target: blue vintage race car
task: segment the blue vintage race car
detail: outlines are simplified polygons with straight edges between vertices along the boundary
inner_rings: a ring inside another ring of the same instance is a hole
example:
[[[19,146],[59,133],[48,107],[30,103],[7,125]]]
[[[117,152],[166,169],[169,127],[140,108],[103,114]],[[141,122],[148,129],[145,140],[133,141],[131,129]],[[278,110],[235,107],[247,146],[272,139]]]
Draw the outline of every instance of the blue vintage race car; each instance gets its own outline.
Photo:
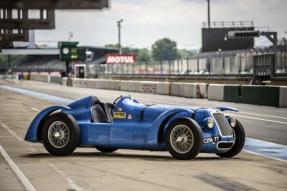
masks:
[[[25,137],[25,141],[36,142],[41,142],[50,154],[63,156],[71,154],[77,147],[86,146],[94,147],[103,152],[112,152],[118,149],[133,149],[157,151],[169,151],[172,156],[177,159],[191,159],[197,156],[198,153],[214,153],[222,157],[232,157],[238,154],[242,150],[245,140],[245,133],[241,123],[230,115],[225,115],[222,111],[237,111],[236,109],[225,107],[219,107],[214,109],[208,108],[197,108],[180,106],[160,105],[147,105],[129,97],[120,97],[115,100],[113,104],[109,103],[102,103],[97,97],[89,96],[71,103],[67,106],[51,106],[41,111],[33,120],[29,128]]]

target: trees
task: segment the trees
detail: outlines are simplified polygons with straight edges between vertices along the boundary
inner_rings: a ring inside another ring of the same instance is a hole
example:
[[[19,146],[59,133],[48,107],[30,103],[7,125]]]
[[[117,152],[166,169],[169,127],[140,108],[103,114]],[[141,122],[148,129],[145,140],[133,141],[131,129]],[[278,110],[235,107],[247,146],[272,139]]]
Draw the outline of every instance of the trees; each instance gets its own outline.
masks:
[[[147,62],[147,63],[151,61],[151,55],[150,51],[146,48],[142,48],[144,49],[140,49],[137,55],[137,61],[140,62]]]
[[[180,59],[186,59],[186,58],[195,54],[195,52],[189,50],[181,49],[177,49],[177,43],[174,41],[168,38],[164,38],[157,40],[152,46],[152,51],[147,48],[132,48],[127,46],[122,47],[122,51],[124,54],[129,53],[133,53],[137,55],[137,62],[142,62],[151,63],[152,60],[159,61],[166,61]],[[117,47],[117,44],[109,44],[105,46],[108,47]]]
[[[177,51],[178,57],[176,58],[181,59],[192,58],[190,57],[194,56],[198,54],[198,51],[196,50],[179,49]]]
[[[173,60],[177,58],[177,44],[176,42],[171,40],[168,38],[164,38],[156,41],[152,46],[152,55],[154,60]]]

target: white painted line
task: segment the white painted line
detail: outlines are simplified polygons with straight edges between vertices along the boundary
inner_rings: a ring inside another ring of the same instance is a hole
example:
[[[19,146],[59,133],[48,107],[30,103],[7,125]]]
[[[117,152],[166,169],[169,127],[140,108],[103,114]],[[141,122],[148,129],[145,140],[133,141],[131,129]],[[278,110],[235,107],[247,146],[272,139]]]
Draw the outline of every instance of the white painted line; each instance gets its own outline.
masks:
[[[55,165],[53,163],[49,163],[50,166],[57,172],[65,178],[69,185],[71,189],[73,189],[79,191],[84,190],[80,187],[69,177],[60,169]]]
[[[43,93],[38,92],[26,89],[19,88],[5,85],[0,85],[0,88],[10,91],[18,93],[25,95],[26,95],[38,98],[38,99],[47,100],[52,102],[61,103],[67,104],[72,102],[73,100],[50,95]]]
[[[271,112],[281,113],[285,114],[287,112],[283,110],[287,109],[285,108],[278,108],[274,107],[274,109],[266,109],[261,107],[273,107],[271,106],[261,106],[249,104],[243,104],[246,105],[253,106],[257,106],[256,109],[257,110],[263,110]],[[227,103],[226,101],[225,103]]]
[[[12,136],[6,135],[8,136],[1,135],[0,137],[7,138],[9,138],[14,137]]]
[[[20,169],[13,161],[3,147],[0,144],[0,151],[3,157],[11,168],[23,185],[27,191],[36,191],[36,190],[29,180],[28,179]]]
[[[5,124],[3,123],[1,123],[1,126],[5,129],[14,137],[19,141],[23,141],[23,139],[19,136]]]
[[[41,111],[40,110],[34,107],[31,107],[32,110],[37,112]]]
[[[286,160],[281,159],[270,156],[265,155],[251,151],[247,150],[244,149],[245,152],[252,154],[257,155],[268,158],[275,160],[277,160],[283,162],[287,162]]]
[[[19,136],[10,128],[5,124],[3,123],[1,123],[1,126],[5,129],[15,138],[19,141],[22,142],[24,142],[23,138],[22,138]],[[30,144],[29,146],[31,151],[35,152],[36,151]]]
[[[287,125],[287,122],[278,121],[266,119],[259,118],[253,117],[244,116],[240,115],[232,114],[234,116],[238,117],[251,119],[263,121],[276,123],[285,124]]]
[[[287,118],[286,117],[282,117],[269,115],[257,114],[256,113],[242,112],[241,111],[238,113],[253,115],[266,117],[273,118],[283,119],[287,120]]]
[[[244,151],[254,154],[266,157],[277,160],[287,162],[287,146],[285,145],[278,144],[269,142],[246,137],[244,148]]]
[[[53,164],[51,163],[49,163],[50,166],[60,174],[66,179],[68,183],[71,188],[76,190],[79,191],[84,190],[80,187],[69,177],[61,170]],[[12,130],[5,124],[3,123],[1,123],[1,126],[5,128],[9,133],[19,141],[23,142],[25,141],[21,138]],[[35,152],[36,150],[31,146],[29,147],[31,151]]]
[[[255,141],[260,141],[262,145],[263,144],[266,143],[264,144],[269,144],[269,147],[272,143],[272,147],[279,147],[285,149],[286,149],[287,152],[287,145],[284,145],[270,142],[262,140],[255,139],[251,138],[247,138],[247,139]]]

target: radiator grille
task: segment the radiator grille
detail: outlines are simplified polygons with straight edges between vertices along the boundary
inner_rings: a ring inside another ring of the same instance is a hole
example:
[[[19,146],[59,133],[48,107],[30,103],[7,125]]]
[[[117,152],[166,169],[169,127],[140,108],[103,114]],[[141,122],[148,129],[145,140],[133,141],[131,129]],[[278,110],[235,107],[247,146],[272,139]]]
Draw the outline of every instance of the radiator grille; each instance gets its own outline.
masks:
[[[223,113],[213,113],[213,116],[218,125],[221,132],[222,136],[228,136],[232,135],[232,131],[230,126],[228,122]]]

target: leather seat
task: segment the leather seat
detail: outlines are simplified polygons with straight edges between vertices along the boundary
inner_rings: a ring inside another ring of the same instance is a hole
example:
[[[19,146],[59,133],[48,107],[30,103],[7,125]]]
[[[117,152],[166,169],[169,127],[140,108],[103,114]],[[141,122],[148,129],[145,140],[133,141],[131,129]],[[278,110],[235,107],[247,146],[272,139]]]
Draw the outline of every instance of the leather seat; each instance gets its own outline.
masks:
[[[93,122],[104,123],[108,123],[112,122],[112,113],[113,105],[109,103],[104,103],[100,102],[98,98],[97,97],[93,97],[92,105],[91,108],[92,120]]]
[[[107,123],[108,121],[106,114],[103,109],[101,105],[100,104],[96,104],[91,107],[92,109],[92,121],[94,122],[103,123]]]
[[[105,112],[107,117],[108,122],[112,122],[113,116],[112,118],[112,113],[114,106],[113,104],[109,103],[103,103]]]

